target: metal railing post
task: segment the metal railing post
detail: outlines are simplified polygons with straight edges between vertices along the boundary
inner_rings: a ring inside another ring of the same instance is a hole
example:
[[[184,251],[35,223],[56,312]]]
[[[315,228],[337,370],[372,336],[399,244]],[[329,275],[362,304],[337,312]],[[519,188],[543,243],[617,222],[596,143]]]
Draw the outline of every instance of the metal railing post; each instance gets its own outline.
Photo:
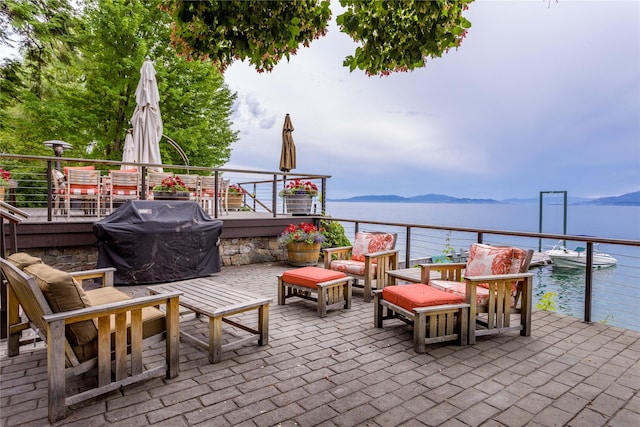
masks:
[[[214,185],[214,201],[213,199],[214,207],[214,218],[218,218],[219,214],[219,206],[221,205],[220,198],[220,186],[219,171],[216,169],[214,172],[214,176],[215,180]]]
[[[141,166],[141,177],[140,175],[141,181],[141,193],[140,191],[141,200],[147,200],[147,173],[147,169],[145,166]]]
[[[406,228],[406,232],[405,253],[405,268],[409,268],[410,266],[410,257],[411,243],[410,245],[411,239],[411,226],[407,226]]]
[[[277,174],[274,174],[273,176],[272,195],[273,215],[274,218],[277,217],[277,182],[278,182],[277,178]],[[284,211],[284,203],[283,205],[283,213]]]
[[[592,279],[593,273],[592,269],[593,265],[593,242],[590,241],[586,243],[586,253],[587,251],[585,278],[585,297],[584,318],[585,322],[591,323],[592,299]]]
[[[52,221],[52,199],[53,193],[52,195],[53,190],[52,179],[52,161],[48,160],[47,163],[47,221],[50,222]],[[55,197],[60,197],[56,193]]]

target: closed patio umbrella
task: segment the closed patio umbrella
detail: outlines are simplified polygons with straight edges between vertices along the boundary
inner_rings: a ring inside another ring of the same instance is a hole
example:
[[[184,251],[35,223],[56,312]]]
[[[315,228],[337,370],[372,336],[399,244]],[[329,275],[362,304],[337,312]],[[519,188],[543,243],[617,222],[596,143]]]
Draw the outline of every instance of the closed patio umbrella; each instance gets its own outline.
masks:
[[[284,172],[288,172],[296,168],[296,150],[292,135],[294,129],[288,112],[285,117],[282,133],[282,148],[279,169]]]
[[[159,142],[163,134],[163,126],[159,106],[159,95],[156,78],[156,73],[152,62],[148,56],[140,69],[141,76],[136,91],[136,101],[137,105],[131,120],[133,131],[134,162],[139,163],[149,163],[162,164],[159,146]],[[156,172],[162,172],[162,168],[158,167],[149,169]]]
[[[122,162],[135,163],[134,145],[132,133],[132,129],[128,129],[126,135],[123,150]],[[131,165],[121,165],[121,170],[123,170],[131,168]]]

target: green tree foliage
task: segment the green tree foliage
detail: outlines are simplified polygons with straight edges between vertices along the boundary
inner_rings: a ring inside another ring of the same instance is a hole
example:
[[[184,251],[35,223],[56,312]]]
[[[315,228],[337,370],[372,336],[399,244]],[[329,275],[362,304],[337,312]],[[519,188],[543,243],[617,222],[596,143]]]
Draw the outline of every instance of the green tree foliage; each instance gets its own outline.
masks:
[[[295,54],[299,45],[308,46],[312,40],[326,34],[326,28],[331,14],[328,1],[303,0],[283,1],[263,1],[259,0],[239,1],[182,1],[166,0],[162,2],[163,8],[171,14],[175,21],[172,39],[176,52],[189,58],[202,59],[209,59],[222,71],[237,59],[243,60],[248,58],[258,72],[269,71],[285,56],[288,60],[290,54]]]
[[[365,1],[341,0],[341,4],[347,7],[347,11],[336,18],[342,31],[361,44],[354,53],[346,58],[343,64],[353,70],[357,68],[363,70],[370,75],[387,75],[393,72],[412,70],[425,66],[428,57],[439,57],[450,49],[459,46],[472,24],[461,14],[472,0],[451,1],[445,0],[422,1],[418,0],[396,1]]]
[[[307,47],[313,39],[325,35],[331,13],[328,1],[306,1],[266,2],[257,0],[236,2],[175,0],[162,0],[163,8],[170,13],[174,21],[172,40],[178,53],[187,57],[210,60],[222,71],[236,60],[248,60],[260,72],[269,71],[284,57],[289,58],[301,45]],[[361,69],[369,75],[387,75],[392,72],[413,70],[426,65],[427,58],[439,57],[450,49],[459,46],[471,24],[462,14],[473,0],[433,0],[429,1],[409,0],[398,1],[362,0],[341,0],[340,4],[347,10],[336,18],[341,31],[349,35],[358,45],[353,55],[346,57],[343,64],[352,70]]]
[[[67,28],[73,36],[73,49],[61,49],[74,55],[60,57],[61,42],[42,43],[49,59],[35,68],[32,56],[23,56],[21,63],[4,63],[0,73],[12,78],[1,84],[11,90],[0,94],[3,113],[0,117],[0,138],[3,142],[1,149],[19,153],[52,154],[41,142],[46,140],[59,139],[72,143],[75,149],[65,155],[120,160],[124,138],[136,105],[135,92],[140,76],[139,72],[146,55],[150,56],[155,64],[160,94],[160,109],[163,116],[164,133],[180,144],[193,166],[222,166],[230,158],[230,144],[237,140],[237,133],[231,130],[230,114],[234,96],[224,83],[222,75],[209,64],[184,59],[177,56],[170,44],[170,19],[153,0],[87,0],[79,4],[82,9]],[[48,4],[69,4],[62,0],[8,0],[7,7],[0,12],[12,25],[11,34],[18,39],[23,55],[29,39],[19,29],[32,21],[45,22],[43,10],[49,10]],[[166,143],[160,143],[164,163],[183,164],[179,154]],[[52,22],[60,22],[53,13]],[[36,68],[44,71],[38,75]]]

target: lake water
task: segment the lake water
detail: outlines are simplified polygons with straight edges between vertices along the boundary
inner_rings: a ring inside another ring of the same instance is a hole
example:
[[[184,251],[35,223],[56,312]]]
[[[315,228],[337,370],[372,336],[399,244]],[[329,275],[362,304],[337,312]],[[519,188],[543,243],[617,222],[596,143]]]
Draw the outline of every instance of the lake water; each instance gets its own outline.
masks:
[[[327,214],[334,217],[387,222],[531,232],[539,232],[539,205],[509,204],[449,204],[338,202],[327,201]],[[603,245],[599,248],[618,259],[618,263],[615,267],[593,271],[592,321],[599,321],[640,331],[640,248],[616,245]],[[606,206],[568,205],[567,210],[567,234],[631,240],[640,240],[640,206]],[[534,306],[546,292],[557,292],[554,301],[558,312],[584,318],[585,282],[585,271],[581,269],[570,269],[551,266],[534,267]],[[545,204],[542,211],[542,233],[563,234],[563,206],[559,204]],[[537,249],[537,240],[522,238],[512,238],[493,243],[488,235],[484,242],[496,244],[511,244]],[[541,243],[543,252],[556,242],[546,241]],[[347,231],[347,237],[352,238],[353,231]],[[436,244],[445,245],[441,238]],[[367,226],[362,229],[371,229],[375,226]],[[463,246],[452,244],[456,248]]]

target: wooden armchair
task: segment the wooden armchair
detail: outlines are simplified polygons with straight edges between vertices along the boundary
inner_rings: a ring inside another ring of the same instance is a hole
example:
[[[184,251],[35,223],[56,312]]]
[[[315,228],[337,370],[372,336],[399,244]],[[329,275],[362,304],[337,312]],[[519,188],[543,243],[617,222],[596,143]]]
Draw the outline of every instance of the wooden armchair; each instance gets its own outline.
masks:
[[[33,342],[21,342],[21,331],[31,328],[46,342],[47,350],[48,405],[49,419],[52,423],[64,418],[66,407],[118,389],[123,386],[161,375],[172,378],[178,375],[179,326],[179,293],[162,294],[134,299],[112,287],[114,268],[68,273],[60,271],[41,263],[40,259],[21,253],[10,255],[10,261],[0,258],[0,268],[8,283],[8,356],[13,357],[19,354],[20,345]],[[143,339],[158,341],[166,337],[166,352],[165,363],[158,364],[155,358],[143,366]],[[97,376],[95,387],[67,396],[66,380],[93,370]],[[103,287],[85,292],[78,283],[83,280],[101,278]],[[166,304],[166,314],[155,307],[161,304]],[[20,309],[26,317],[22,319]]]
[[[354,245],[342,247],[324,249],[324,268],[342,272],[354,278],[353,287],[364,288],[364,302],[371,302],[373,284],[375,280],[377,290],[385,287],[386,271],[398,269],[398,252],[395,248],[397,234],[380,232],[357,232]],[[359,280],[363,280],[363,285],[359,285]]]
[[[493,335],[512,330],[519,330],[521,335],[529,336],[531,332],[532,286],[533,274],[528,273],[533,251],[510,247],[503,247],[474,244],[470,246],[469,260],[465,263],[438,263],[421,265],[421,276],[424,283],[441,290],[464,297],[466,303],[470,304],[468,340],[470,344],[475,344],[476,336]],[[511,325],[511,316],[515,314],[521,315],[518,325]],[[433,278],[435,271],[439,272],[439,278]]]

